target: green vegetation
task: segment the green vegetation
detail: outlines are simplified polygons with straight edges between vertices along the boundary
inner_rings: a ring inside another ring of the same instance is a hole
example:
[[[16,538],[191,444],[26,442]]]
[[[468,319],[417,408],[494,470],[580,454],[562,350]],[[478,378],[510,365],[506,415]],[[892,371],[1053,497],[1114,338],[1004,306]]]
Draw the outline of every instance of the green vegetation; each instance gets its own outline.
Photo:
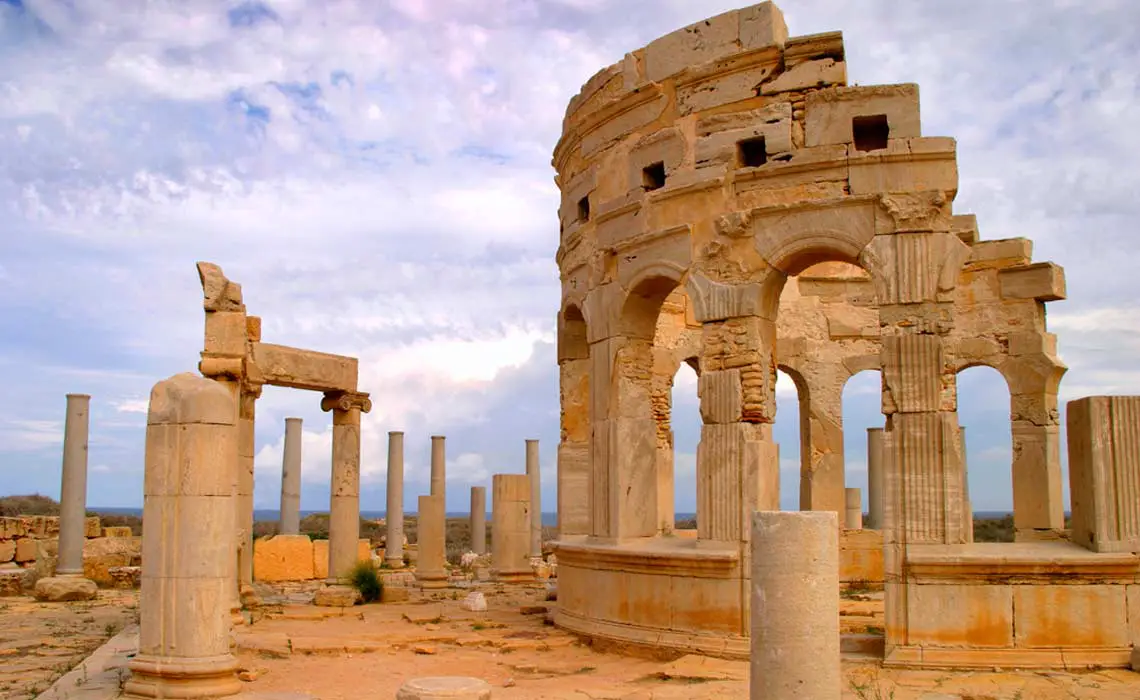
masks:
[[[364,602],[368,603],[378,601],[382,596],[383,584],[376,569],[370,561],[360,561],[349,572],[349,582],[361,595]]]
[[[12,517],[22,515],[59,515],[60,511],[59,504],[52,498],[39,494],[17,495],[0,497],[0,517]]]

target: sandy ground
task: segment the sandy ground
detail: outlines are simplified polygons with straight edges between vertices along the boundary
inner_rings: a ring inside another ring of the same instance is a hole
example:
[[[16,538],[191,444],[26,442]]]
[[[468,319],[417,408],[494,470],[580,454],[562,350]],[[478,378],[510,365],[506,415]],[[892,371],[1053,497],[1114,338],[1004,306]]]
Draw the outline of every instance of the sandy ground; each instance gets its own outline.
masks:
[[[359,698],[392,698],[405,680],[422,676],[455,675],[479,677],[493,685],[496,700],[556,698],[650,700],[748,697],[748,663],[692,656],[670,659],[637,657],[601,650],[547,624],[543,613],[523,609],[546,605],[542,590],[520,591],[490,586],[482,589],[490,607],[486,613],[465,612],[459,603],[466,591],[413,599],[407,603],[359,606],[342,611],[291,604],[269,605],[256,612],[252,624],[237,630],[239,660],[246,670],[247,689],[254,692],[301,691],[324,700]],[[1140,674],[1119,670],[1078,673],[1041,672],[961,673],[938,671],[887,671],[866,658],[844,657],[845,697],[860,700],[1034,700],[1069,698],[1140,699]],[[845,600],[844,630],[857,631],[882,619],[873,600]]]
[[[94,602],[40,603],[29,597],[0,597],[0,698],[7,700],[30,700],[48,688],[53,681],[64,674],[126,625],[138,619],[138,591],[101,590]]]

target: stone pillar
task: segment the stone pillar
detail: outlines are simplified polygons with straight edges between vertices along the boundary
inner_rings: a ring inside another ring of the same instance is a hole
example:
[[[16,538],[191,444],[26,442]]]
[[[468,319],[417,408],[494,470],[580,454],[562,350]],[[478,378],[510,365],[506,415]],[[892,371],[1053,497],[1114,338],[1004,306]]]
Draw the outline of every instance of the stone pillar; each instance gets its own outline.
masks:
[[[525,441],[526,447],[526,470],[530,485],[530,510],[531,516],[530,557],[542,557],[541,482],[539,452],[539,441],[535,439],[529,439]]]
[[[239,396],[238,431],[238,456],[237,491],[235,501],[237,519],[236,528],[238,535],[238,576],[239,590],[244,590],[252,586],[253,576],[253,504],[254,482],[255,432],[255,405],[261,393],[261,386],[249,387],[243,386]]]
[[[482,486],[471,487],[471,511],[470,515],[471,549],[474,553],[482,555],[486,553],[486,534],[485,527],[486,505],[486,489]]]
[[[279,534],[292,535],[299,535],[300,511],[300,487],[302,462],[301,458],[302,448],[302,418],[285,418],[286,425],[283,456]]]
[[[322,411],[333,411],[333,422],[329,538],[329,556],[328,579],[329,583],[340,582],[355,564],[358,556],[359,522],[360,424],[362,414],[371,410],[371,402],[367,393],[347,392],[325,394],[321,404]]]
[[[866,526],[871,529],[882,529],[883,523],[883,428],[867,428],[868,508],[868,516]]]
[[[1072,500],[1071,523],[1071,541],[1094,552],[1133,553],[1140,550],[1140,461],[1136,457],[1140,452],[1140,396],[1091,396],[1067,402],[1067,438],[1070,490]]]
[[[158,383],[151,391],[146,442],[139,652],[129,663],[131,675],[124,688],[126,697],[168,698],[173,697],[216,698],[236,695],[241,688],[235,673],[238,664],[231,652],[230,592],[236,565],[232,549],[235,516],[233,485],[238,459],[238,434],[233,397],[223,385],[185,372]]]
[[[531,535],[530,518],[530,479],[525,475],[511,475],[499,474],[493,476],[492,531],[492,574],[497,580],[505,582],[522,582],[533,580],[534,574],[529,562],[529,549]]]
[[[974,519],[973,514],[972,502],[970,497],[968,479],[968,468],[966,436],[966,428],[959,426],[960,440],[960,448],[962,463],[963,495],[963,531],[966,542],[970,543],[974,542],[973,523]]]
[[[853,530],[859,530],[863,529],[862,491],[858,488],[845,488],[845,516],[844,525],[846,529]]]
[[[400,431],[389,431],[386,515],[386,537],[385,560],[390,568],[400,568],[404,567],[403,554],[404,522],[403,495],[404,449],[404,434]]]
[[[809,449],[801,449],[800,511],[830,510],[843,515],[845,500],[844,436],[842,422],[842,390],[850,375],[845,372],[840,376],[835,376],[836,372],[845,369],[842,364],[835,366],[824,366],[809,362],[797,380],[799,391],[801,418],[801,431],[805,432],[804,442]]]
[[[67,403],[63,451],[59,530],[57,576],[81,576],[83,572],[83,549],[85,533],[90,395],[68,394],[66,398]]]
[[[445,444],[445,436],[435,435],[431,437],[431,461],[430,494],[446,497],[446,467]]]
[[[58,560],[55,577],[42,578],[37,581],[34,592],[37,600],[54,602],[94,599],[97,595],[97,587],[94,582],[83,577],[83,550],[85,538],[86,502],[86,488],[90,395],[68,394],[64,436],[58,546]]]
[[[443,496],[439,495],[419,496],[417,518],[417,536],[418,556],[416,566],[416,578],[424,589],[446,588],[448,584],[448,575],[446,569],[446,516]]]
[[[591,370],[587,329],[580,310],[576,307],[568,307],[558,318],[558,353],[560,372],[560,414],[561,436],[557,456],[557,499],[558,537],[589,535],[591,531],[591,437],[590,376]]]
[[[839,555],[837,514],[829,511],[807,512],[755,512],[752,523],[751,679],[749,696],[754,700],[839,700],[842,692],[839,616]]]

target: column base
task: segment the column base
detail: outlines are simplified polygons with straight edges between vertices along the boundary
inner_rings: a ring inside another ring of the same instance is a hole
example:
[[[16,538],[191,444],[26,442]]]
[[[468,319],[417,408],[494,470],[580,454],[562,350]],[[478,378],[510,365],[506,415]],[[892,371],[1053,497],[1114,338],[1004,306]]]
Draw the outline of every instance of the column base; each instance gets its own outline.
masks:
[[[493,581],[504,583],[535,583],[537,578],[533,569],[527,568],[528,569],[510,570],[501,570],[491,569],[491,575]]]
[[[131,677],[124,686],[124,698],[216,698],[233,696],[241,693],[242,685],[236,675],[237,661],[233,655],[225,654],[220,656],[195,659],[138,655],[129,664]]]
[[[448,573],[444,571],[427,572],[429,571],[417,571],[415,575],[418,584],[424,589],[441,589],[450,587]]]
[[[384,562],[388,569],[401,569],[405,567],[405,564],[402,556],[394,559],[385,559]]]
[[[98,588],[95,582],[78,575],[43,577],[36,582],[33,595],[38,602],[59,602],[92,600],[96,597]]]

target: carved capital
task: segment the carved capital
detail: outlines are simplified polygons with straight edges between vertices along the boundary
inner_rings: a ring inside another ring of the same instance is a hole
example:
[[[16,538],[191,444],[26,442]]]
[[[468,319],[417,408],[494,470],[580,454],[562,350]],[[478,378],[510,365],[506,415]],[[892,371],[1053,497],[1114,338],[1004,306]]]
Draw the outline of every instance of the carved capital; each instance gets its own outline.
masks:
[[[903,194],[883,194],[878,197],[878,205],[882,213],[886,214],[893,231],[942,231],[949,230],[951,217],[951,197],[941,190]]]
[[[338,391],[325,394],[321,404],[322,411],[330,411],[347,412],[355,409],[365,413],[371,412],[372,404],[368,393]]]
[[[751,221],[752,217],[750,211],[739,211],[722,215],[717,218],[715,222],[715,228],[718,235],[730,238],[747,238],[751,233]]]

